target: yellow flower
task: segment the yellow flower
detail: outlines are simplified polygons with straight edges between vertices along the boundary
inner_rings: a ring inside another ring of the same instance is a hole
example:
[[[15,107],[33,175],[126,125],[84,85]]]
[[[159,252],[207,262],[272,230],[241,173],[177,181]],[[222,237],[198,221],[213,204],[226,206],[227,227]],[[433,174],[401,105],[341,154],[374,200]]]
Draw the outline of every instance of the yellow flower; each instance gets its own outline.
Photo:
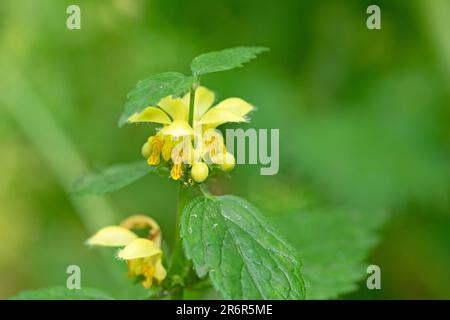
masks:
[[[183,176],[183,167],[182,162],[189,167],[194,163],[210,160],[212,163],[219,164],[223,170],[232,170],[235,164],[234,158],[226,149],[221,135],[213,130],[220,125],[230,122],[246,122],[248,113],[254,109],[252,105],[239,98],[227,98],[213,107],[215,96],[213,92],[201,86],[196,89],[192,127],[189,123],[189,113],[190,93],[186,94],[183,98],[173,98],[169,96],[164,98],[155,106],[149,106],[140,113],[136,113],[128,118],[128,123],[147,122],[162,124],[162,127],[156,135],[152,136],[142,148],[142,153],[148,160],[149,165],[159,165],[161,153],[165,162],[170,162],[172,179],[177,180]],[[188,146],[184,146],[183,153],[177,152],[171,152],[183,139],[185,145],[186,137]],[[195,139],[195,150],[193,150],[192,144]],[[205,179],[193,179],[197,181]]]
[[[160,283],[166,276],[166,271],[162,265],[161,261],[162,251],[153,241],[143,238],[139,238],[130,243],[123,249],[119,251],[117,256],[119,259],[126,260],[128,264],[130,277],[135,277],[144,276],[142,283],[145,288],[149,288],[152,284],[154,278]]]
[[[123,221],[120,226],[110,226],[102,228],[87,240],[87,244],[92,246],[125,247],[117,253],[117,259],[126,260],[129,268],[129,276],[133,278],[142,276],[144,280],[140,281],[145,288],[150,288],[155,278],[159,285],[166,276],[166,271],[161,262],[162,252],[160,248],[161,238],[161,233],[158,225],[151,217],[137,215],[139,216],[132,216]],[[140,238],[130,229],[137,228],[144,228],[151,227],[148,238]]]

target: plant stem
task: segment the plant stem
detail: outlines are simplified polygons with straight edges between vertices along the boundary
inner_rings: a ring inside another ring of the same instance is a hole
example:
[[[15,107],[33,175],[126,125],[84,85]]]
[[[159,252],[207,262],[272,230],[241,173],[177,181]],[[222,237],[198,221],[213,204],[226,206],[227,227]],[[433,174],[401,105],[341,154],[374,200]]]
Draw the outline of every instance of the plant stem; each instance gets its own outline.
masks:
[[[204,197],[214,200],[215,199],[214,196],[207,188],[204,184],[201,184],[199,187],[200,190]]]
[[[177,208],[175,220],[175,230],[174,235],[172,255],[171,264],[170,268],[169,273],[179,274],[184,264],[184,259],[180,260],[180,257],[184,257],[183,251],[181,243],[180,233],[181,221],[182,212],[187,201],[187,190],[184,188],[182,183],[179,183],[178,198],[177,204]],[[171,298],[177,300],[183,299],[183,286],[180,284],[173,287],[171,291]]]
[[[196,77],[194,77],[193,85],[192,86],[190,90],[190,94],[189,113],[189,124],[193,127],[194,112],[195,102],[195,92],[199,84],[198,78]]]
[[[174,251],[179,248],[180,240],[180,233],[181,215],[187,200],[187,190],[183,188],[183,187],[182,183],[179,183],[178,195],[177,208],[175,222],[174,242]]]
[[[176,258],[176,256],[180,255],[184,257],[182,250],[180,234],[181,220],[181,215],[188,198],[187,193],[187,189],[184,188],[182,183],[179,183],[177,209],[175,221],[175,227],[172,258],[171,267],[176,269],[180,267],[179,262]],[[198,86],[198,81],[197,77],[195,77],[190,91],[189,114],[189,123],[191,127],[193,127],[194,115],[195,97],[195,93]],[[183,286],[177,285],[172,289],[171,298],[174,299],[183,299]],[[180,263],[184,265],[184,262]]]

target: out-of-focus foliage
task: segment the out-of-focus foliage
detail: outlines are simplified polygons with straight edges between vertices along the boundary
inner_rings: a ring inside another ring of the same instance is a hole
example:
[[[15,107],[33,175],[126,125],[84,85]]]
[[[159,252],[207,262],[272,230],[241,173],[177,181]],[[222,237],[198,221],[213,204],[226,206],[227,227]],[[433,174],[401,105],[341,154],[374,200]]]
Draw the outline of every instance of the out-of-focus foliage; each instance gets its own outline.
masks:
[[[215,192],[250,196],[253,203],[276,220],[300,251],[307,238],[314,238],[328,248],[339,247],[329,258],[330,268],[338,261],[347,278],[355,281],[364,275],[363,258],[345,262],[344,255],[350,244],[361,248],[374,246],[374,230],[382,219],[377,212],[387,212],[393,219],[387,225],[380,244],[369,261],[382,267],[382,291],[368,291],[364,284],[351,298],[449,298],[450,269],[449,202],[450,39],[450,6],[446,0],[377,1],[382,11],[382,29],[370,31],[365,27],[366,9],[371,1],[308,1],[288,0],[280,2],[224,1],[188,1],[176,0],[152,1],[134,0],[78,1],[82,11],[82,29],[69,31],[66,26],[68,0],[3,0],[0,4],[0,68],[2,72],[0,100],[0,233],[6,238],[0,245],[0,297],[8,297],[23,289],[64,285],[67,265],[78,264],[82,271],[82,286],[97,287],[117,297],[144,297],[141,287],[127,284],[124,269],[81,245],[92,229],[117,222],[130,214],[147,213],[159,221],[166,239],[171,239],[174,220],[176,187],[172,183],[148,176],[106,199],[89,197],[81,201],[67,196],[70,183],[79,174],[114,163],[135,161],[139,156],[141,144],[154,129],[147,126],[117,129],[117,122],[129,91],[139,79],[168,70],[176,70],[188,75],[190,62],[198,53],[241,45],[259,45],[271,48],[264,58],[242,70],[210,75],[201,83],[216,90],[218,97],[239,96],[259,107],[251,122],[261,128],[280,128],[280,174],[271,177],[259,176],[258,166],[237,166],[231,180],[223,179],[212,185]],[[304,271],[313,275],[306,263],[314,260],[313,252],[305,250]],[[319,216],[330,224],[313,231],[314,218]],[[303,231],[308,224],[312,227],[297,236],[282,225]],[[308,211],[309,206],[321,208],[347,208],[342,210]],[[338,292],[353,290],[353,285],[346,280]],[[311,292],[317,297],[328,289],[325,278],[323,292]]]
[[[385,215],[377,213],[371,215],[360,212],[353,212],[347,209],[336,210],[317,209],[311,210],[305,209],[297,210],[278,216],[280,230],[288,236],[289,241],[295,245],[301,254],[303,265],[302,272],[305,278],[307,289],[307,299],[325,299],[336,298],[340,295],[350,292],[356,289],[355,283],[363,278],[366,273],[368,252],[377,244],[376,232],[385,219]]]
[[[77,195],[92,194],[101,195],[118,190],[139,179],[148,174],[149,172],[154,171],[144,160],[137,161],[127,164],[120,164],[111,166],[98,173],[80,177],[74,184],[71,190],[72,194]]]

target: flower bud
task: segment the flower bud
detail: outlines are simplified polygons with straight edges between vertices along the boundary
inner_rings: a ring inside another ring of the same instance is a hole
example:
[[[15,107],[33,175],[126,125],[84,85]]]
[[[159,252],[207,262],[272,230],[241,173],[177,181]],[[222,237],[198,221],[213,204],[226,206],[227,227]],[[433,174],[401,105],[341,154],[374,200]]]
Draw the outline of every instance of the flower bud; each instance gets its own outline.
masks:
[[[144,143],[144,144],[141,149],[141,152],[144,158],[147,159],[150,157],[151,153],[151,146],[149,142],[148,142]]]
[[[221,164],[221,169],[225,171],[230,171],[234,169],[236,161],[235,162],[235,158],[232,153],[227,152],[226,153],[223,157],[223,160]]]
[[[204,163],[202,162],[197,162],[193,164],[191,170],[191,175],[194,181],[198,183],[200,183],[204,181],[208,176],[209,172],[208,166]]]

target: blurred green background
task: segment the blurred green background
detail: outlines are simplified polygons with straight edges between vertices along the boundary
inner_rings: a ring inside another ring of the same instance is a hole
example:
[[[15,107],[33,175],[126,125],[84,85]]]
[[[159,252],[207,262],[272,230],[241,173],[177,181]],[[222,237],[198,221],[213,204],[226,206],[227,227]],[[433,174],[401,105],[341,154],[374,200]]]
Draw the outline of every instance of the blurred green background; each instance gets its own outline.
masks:
[[[360,285],[345,287],[339,297],[363,299],[450,298],[450,204],[449,200],[450,40],[450,0],[345,1],[324,1],[162,0],[105,0],[101,1],[37,0],[1,0],[0,9],[0,298],[6,298],[22,290],[65,284],[67,265],[78,264],[82,271],[82,286],[101,288],[118,297],[140,297],[144,290],[127,282],[124,265],[112,261],[111,253],[88,249],[82,243],[95,229],[133,214],[147,213],[159,221],[165,237],[171,240],[176,202],[176,185],[168,180],[150,176],[108,197],[69,197],[68,191],[73,180],[80,174],[115,163],[139,159],[141,145],[153,131],[153,126],[131,126],[119,129],[117,123],[127,93],[139,79],[163,71],[189,72],[190,59],[201,53],[239,45],[262,45],[272,50],[242,69],[205,76],[202,83],[216,91],[219,99],[238,95],[258,107],[250,126],[280,129],[280,173],[274,176],[259,176],[259,166],[242,166],[234,170],[232,178],[210,183],[216,193],[232,193],[249,198],[276,222],[302,255],[301,218],[297,213],[320,208],[322,221],[330,221],[326,229],[309,230],[314,237],[341,250],[338,245],[354,241],[346,236],[359,231],[358,227],[379,214],[384,225],[368,260],[382,269],[382,291],[370,291],[365,287],[364,272],[352,280]],[[362,212],[361,219],[341,230],[333,223],[335,208]],[[382,30],[366,29],[366,7],[378,3],[382,14]],[[82,30],[68,30],[66,9],[69,4],[80,4]],[[341,258],[341,270],[352,268]],[[363,271],[368,263],[357,265]]]

